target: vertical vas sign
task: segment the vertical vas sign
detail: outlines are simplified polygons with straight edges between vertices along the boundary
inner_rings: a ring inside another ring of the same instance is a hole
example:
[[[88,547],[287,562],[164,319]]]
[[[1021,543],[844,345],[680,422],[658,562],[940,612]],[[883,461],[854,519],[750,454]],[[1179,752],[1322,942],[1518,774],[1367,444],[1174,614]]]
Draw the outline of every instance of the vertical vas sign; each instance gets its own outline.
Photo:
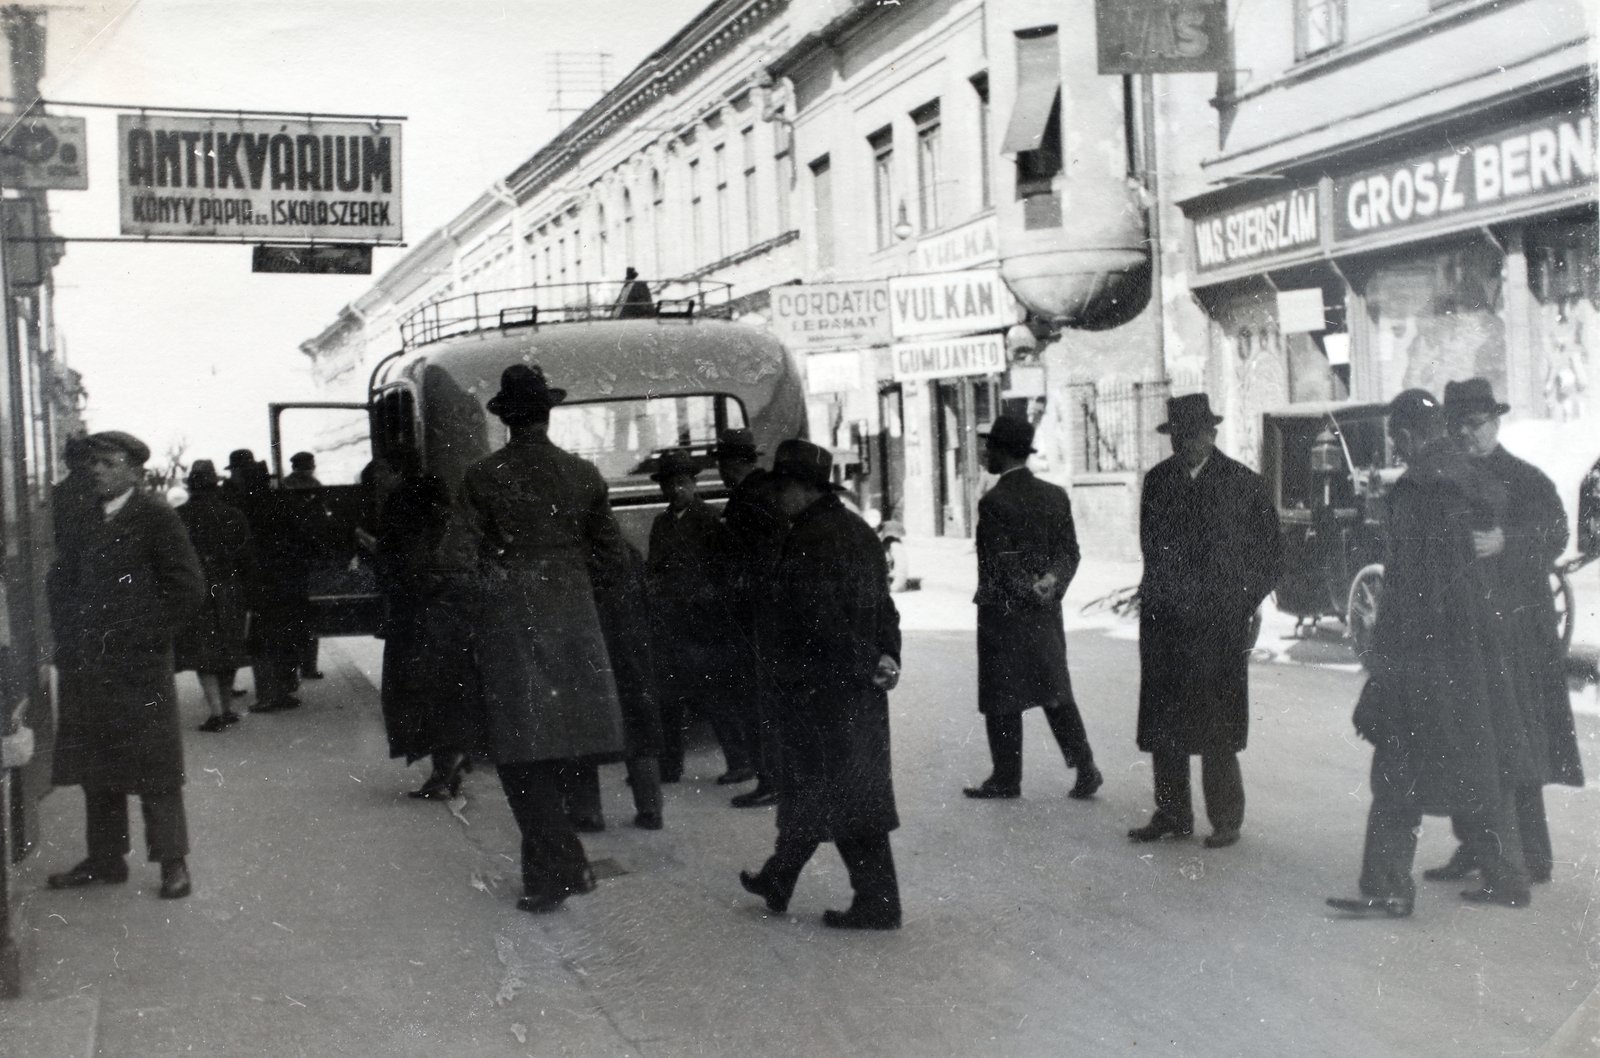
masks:
[[[1216,72],[1227,69],[1231,63],[1226,0],[1095,0],[1099,74],[1138,74]]]
[[[400,125],[392,122],[333,121],[313,118],[263,119],[220,114],[213,116],[125,114],[118,117],[121,232],[126,235],[242,239],[276,243],[311,240],[347,243],[397,243],[402,241]]]

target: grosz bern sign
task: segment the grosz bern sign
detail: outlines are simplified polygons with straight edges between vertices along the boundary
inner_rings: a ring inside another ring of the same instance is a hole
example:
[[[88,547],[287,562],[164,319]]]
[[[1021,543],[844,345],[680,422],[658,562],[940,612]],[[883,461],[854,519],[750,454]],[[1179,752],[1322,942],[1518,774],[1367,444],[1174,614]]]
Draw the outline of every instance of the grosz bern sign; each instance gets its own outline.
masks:
[[[272,242],[306,241],[397,243],[403,239],[401,216],[401,132],[397,123],[160,114],[118,115],[121,232],[126,235],[259,239]]]

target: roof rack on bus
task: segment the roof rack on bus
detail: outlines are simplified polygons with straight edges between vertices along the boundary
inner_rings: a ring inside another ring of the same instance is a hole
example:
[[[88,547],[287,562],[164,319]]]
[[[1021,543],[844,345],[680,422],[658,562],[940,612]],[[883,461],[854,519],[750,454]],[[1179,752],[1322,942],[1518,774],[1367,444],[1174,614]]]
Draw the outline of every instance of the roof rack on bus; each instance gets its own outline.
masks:
[[[411,349],[448,338],[489,329],[502,330],[559,323],[631,318],[692,319],[696,316],[727,319],[732,313],[731,284],[704,280],[649,280],[630,278],[622,281],[548,284],[476,292],[438,299],[408,312],[398,323],[403,349]]]

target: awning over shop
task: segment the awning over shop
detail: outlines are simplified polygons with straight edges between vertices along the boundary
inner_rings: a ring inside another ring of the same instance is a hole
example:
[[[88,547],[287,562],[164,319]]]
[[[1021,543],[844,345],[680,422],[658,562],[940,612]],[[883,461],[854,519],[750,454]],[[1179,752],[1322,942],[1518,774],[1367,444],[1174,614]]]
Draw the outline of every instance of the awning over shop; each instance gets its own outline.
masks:
[[[1003,156],[1040,149],[1060,96],[1060,75],[1057,39],[1053,32],[1047,35],[1018,38],[1018,90],[1012,113],[1000,151]]]

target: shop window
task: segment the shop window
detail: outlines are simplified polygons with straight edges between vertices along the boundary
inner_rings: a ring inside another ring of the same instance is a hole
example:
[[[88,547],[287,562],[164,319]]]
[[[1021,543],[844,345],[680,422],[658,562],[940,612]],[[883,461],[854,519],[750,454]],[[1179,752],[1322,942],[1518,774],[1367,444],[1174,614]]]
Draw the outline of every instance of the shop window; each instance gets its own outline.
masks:
[[[1420,387],[1441,395],[1446,382],[1480,376],[1488,378],[1497,394],[1506,395],[1508,382],[1502,281],[1503,255],[1489,239],[1480,237],[1431,250],[1388,257],[1370,273],[1366,288],[1367,309],[1373,331],[1371,340],[1380,399],[1388,400],[1405,388]]]
[[[1536,305],[1532,341],[1534,355],[1542,362],[1543,393],[1548,416],[1566,421],[1600,414],[1600,289],[1600,227],[1593,220],[1531,226],[1524,233],[1529,282]]]
[[[1023,202],[1025,229],[1059,228],[1062,223],[1059,195],[1054,188],[1054,178],[1062,172],[1060,70],[1056,27],[1051,26],[1017,32],[1018,97],[1000,151],[1016,158],[1017,198]]]
[[[816,245],[816,263],[819,268],[829,268],[835,264],[835,240],[830,157],[825,155],[810,163],[809,167],[812,175],[813,214]]]
[[[940,105],[937,99],[915,111],[911,115],[917,129],[917,159],[919,226],[923,233],[937,230],[941,222],[939,199],[940,195]]]
[[[891,127],[884,127],[867,138],[873,155],[873,184],[874,194],[875,244],[878,249],[888,248],[894,240],[893,137]]]
[[[1345,37],[1345,0],[1295,0],[1296,8],[1296,59],[1306,59],[1330,50],[1344,43]]]

